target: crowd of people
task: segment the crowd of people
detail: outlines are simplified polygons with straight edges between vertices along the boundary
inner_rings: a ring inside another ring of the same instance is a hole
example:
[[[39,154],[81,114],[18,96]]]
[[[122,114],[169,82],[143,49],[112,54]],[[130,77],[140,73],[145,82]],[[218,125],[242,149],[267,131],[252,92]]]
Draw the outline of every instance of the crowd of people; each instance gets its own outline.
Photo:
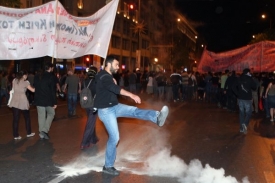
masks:
[[[86,73],[81,72],[77,73],[70,69],[63,76],[53,74],[53,65],[47,63],[44,71],[34,74],[21,71],[15,75],[9,75],[5,72],[1,72],[0,78],[1,88],[1,102],[5,97],[5,104],[9,103],[13,113],[13,135],[15,140],[21,139],[18,133],[19,112],[23,112],[26,124],[27,137],[31,137],[36,134],[32,132],[29,111],[29,104],[34,104],[37,108],[39,128],[39,135],[41,139],[49,139],[49,133],[50,127],[55,115],[55,109],[57,106],[57,96],[63,96],[66,92],[68,107],[68,117],[72,117],[76,115],[76,108],[80,91],[84,87],[88,86],[92,92],[95,101],[94,108],[86,109],[87,115],[87,122],[86,127],[81,144],[81,149],[87,148],[92,144],[96,144],[98,140],[95,130],[95,124],[97,116],[103,122],[110,136],[107,143],[106,156],[106,160],[103,171],[110,174],[119,175],[118,171],[113,167],[115,159],[116,147],[119,140],[116,118],[121,116],[137,118],[147,120],[162,126],[168,114],[168,109],[165,105],[161,111],[139,109],[139,108],[118,103],[116,96],[121,95],[133,99],[136,103],[140,103],[140,99],[137,95],[143,93],[165,102],[194,102],[198,101],[215,104],[220,108],[239,113],[240,132],[246,134],[249,123],[252,113],[258,114],[262,110],[272,124],[274,123],[275,111],[275,74],[266,72],[256,73],[246,67],[240,74],[233,71],[226,70],[223,72],[209,73],[189,72],[182,70],[175,70],[169,73],[163,71],[153,72],[143,71],[142,73],[138,67],[132,71],[125,71],[118,73],[119,67],[118,62],[114,56],[108,56],[105,61],[104,69],[98,72],[97,68],[93,66],[88,69]],[[12,97],[9,96],[12,89]]]
[[[97,116],[103,123],[109,136],[107,143],[105,159],[105,163],[103,167],[103,172],[112,175],[119,175],[119,173],[114,167],[116,156],[116,150],[119,140],[119,131],[117,121],[117,117],[122,117],[135,118],[152,122],[160,127],[164,125],[169,112],[168,106],[164,105],[161,110],[145,109],[141,109],[137,107],[119,103],[117,96],[120,95],[128,97],[138,104],[141,103],[141,99],[136,93],[142,86],[135,83],[136,78],[136,74],[129,77],[129,91],[120,86],[114,77],[119,69],[119,62],[115,56],[109,55],[104,62],[104,69],[97,73],[97,68],[92,66],[87,70],[86,77],[82,80],[72,69],[68,69],[66,77],[59,77],[53,73],[54,65],[50,63],[45,64],[44,70],[38,72],[34,75],[32,85],[28,78],[28,72],[24,71],[19,71],[12,80],[10,88],[6,91],[9,95],[6,99],[7,105],[12,109],[13,115],[13,121],[12,126],[14,139],[19,141],[22,137],[18,134],[20,111],[24,115],[27,133],[26,138],[32,137],[36,134],[31,130],[31,121],[29,109],[30,107],[30,102],[27,97],[27,90],[33,93],[33,105],[37,107],[39,135],[40,139],[50,139],[49,133],[51,125],[55,115],[55,110],[57,107],[57,93],[66,93],[68,105],[68,118],[76,115],[76,104],[78,96],[84,86],[90,89],[94,100],[94,105],[86,109],[87,115],[87,119],[86,126],[80,148],[83,149],[87,148],[92,144],[96,144],[98,140],[95,130],[95,124]]]
[[[274,123],[275,111],[275,73],[264,72],[258,73],[254,72],[247,67],[243,72],[238,73],[234,71],[225,70],[224,72],[214,72],[203,73],[181,70],[175,70],[171,73],[161,71],[157,72],[146,72],[141,73],[139,69],[134,70],[131,72],[127,71],[117,76],[117,80],[120,86],[129,91],[137,93],[146,93],[166,102],[182,102],[180,101],[191,102],[199,101],[216,104],[220,108],[228,110],[230,112],[238,112],[240,116],[240,132],[247,133],[247,127],[252,113],[258,114],[261,111],[265,112],[266,118],[269,118],[271,123]]]

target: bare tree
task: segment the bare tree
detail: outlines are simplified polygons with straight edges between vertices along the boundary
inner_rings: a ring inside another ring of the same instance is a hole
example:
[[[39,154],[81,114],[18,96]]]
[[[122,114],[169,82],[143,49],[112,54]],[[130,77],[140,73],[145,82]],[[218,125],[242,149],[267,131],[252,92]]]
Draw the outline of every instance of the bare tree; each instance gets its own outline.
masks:
[[[15,8],[19,8],[21,4],[20,0],[0,0],[0,6],[10,7]]]

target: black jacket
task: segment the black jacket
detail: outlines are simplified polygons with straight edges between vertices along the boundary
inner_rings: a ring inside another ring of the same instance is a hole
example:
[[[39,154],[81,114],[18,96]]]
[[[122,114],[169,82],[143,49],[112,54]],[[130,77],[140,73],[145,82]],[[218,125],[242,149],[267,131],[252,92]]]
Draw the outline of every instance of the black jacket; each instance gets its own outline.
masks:
[[[57,105],[56,88],[56,83],[54,74],[46,71],[44,73],[40,74],[36,74],[34,78],[34,83],[33,85],[35,89],[34,102],[35,105],[45,107]]]
[[[111,107],[118,104],[118,102],[117,95],[120,94],[120,90],[121,90],[120,86],[116,85],[113,80],[113,76],[106,71],[105,70],[101,70],[96,76],[96,96],[94,102],[94,107],[99,109],[102,108],[106,108]]]
[[[257,84],[256,83],[251,76],[245,75],[247,74],[242,74],[234,84],[232,88],[233,92],[236,94],[238,99],[245,100],[252,100],[252,90],[255,90],[257,88]]]

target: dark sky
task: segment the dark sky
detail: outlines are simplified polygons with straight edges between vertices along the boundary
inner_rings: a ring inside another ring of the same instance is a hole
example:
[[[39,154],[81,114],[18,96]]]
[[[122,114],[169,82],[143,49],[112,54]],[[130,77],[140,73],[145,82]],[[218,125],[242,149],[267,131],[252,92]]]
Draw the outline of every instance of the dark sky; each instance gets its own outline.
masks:
[[[252,38],[252,35],[259,33],[270,27],[270,20],[274,29],[275,27],[275,0],[175,0],[176,6],[187,19],[195,23],[195,29],[203,36],[206,41],[207,49],[210,51],[218,52],[227,51],[247,45]],[[264,12],[268,17],[262,20],[261,16]]]

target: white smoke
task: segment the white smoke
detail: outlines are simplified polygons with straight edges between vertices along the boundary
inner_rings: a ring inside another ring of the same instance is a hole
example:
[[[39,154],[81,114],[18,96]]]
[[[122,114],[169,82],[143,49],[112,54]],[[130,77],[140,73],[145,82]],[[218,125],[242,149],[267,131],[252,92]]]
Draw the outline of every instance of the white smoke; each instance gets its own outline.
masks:
[[[240,181],[231,176],[225,176],[225,169],[215,169],[206,164],[204,167],[199,160],[192,160],[188,165],[181,159],[175,155],[171,155],[171,148],[167,141],[169,137],[164,128],[156,128],[156,126],[146,125],[132,124],[122,123],[120,126],[121,137],[117,152],[117,157],[115,167],[122,172],[132,174],[154,176],[177,178],[179,183],[249,183],[248,177],[245,177]],[[104,163],[105,147],[103,144],[102,147],[95,155],[89,155],[89,153],[82,155],[72,162],[60,168],[61,172],[59,176],[67,177],[83,175],[93,171],[100,172]],[[100,140],[100,143],[106,143],[106,140]],[[88,151],[92,151],[90,148]]]

